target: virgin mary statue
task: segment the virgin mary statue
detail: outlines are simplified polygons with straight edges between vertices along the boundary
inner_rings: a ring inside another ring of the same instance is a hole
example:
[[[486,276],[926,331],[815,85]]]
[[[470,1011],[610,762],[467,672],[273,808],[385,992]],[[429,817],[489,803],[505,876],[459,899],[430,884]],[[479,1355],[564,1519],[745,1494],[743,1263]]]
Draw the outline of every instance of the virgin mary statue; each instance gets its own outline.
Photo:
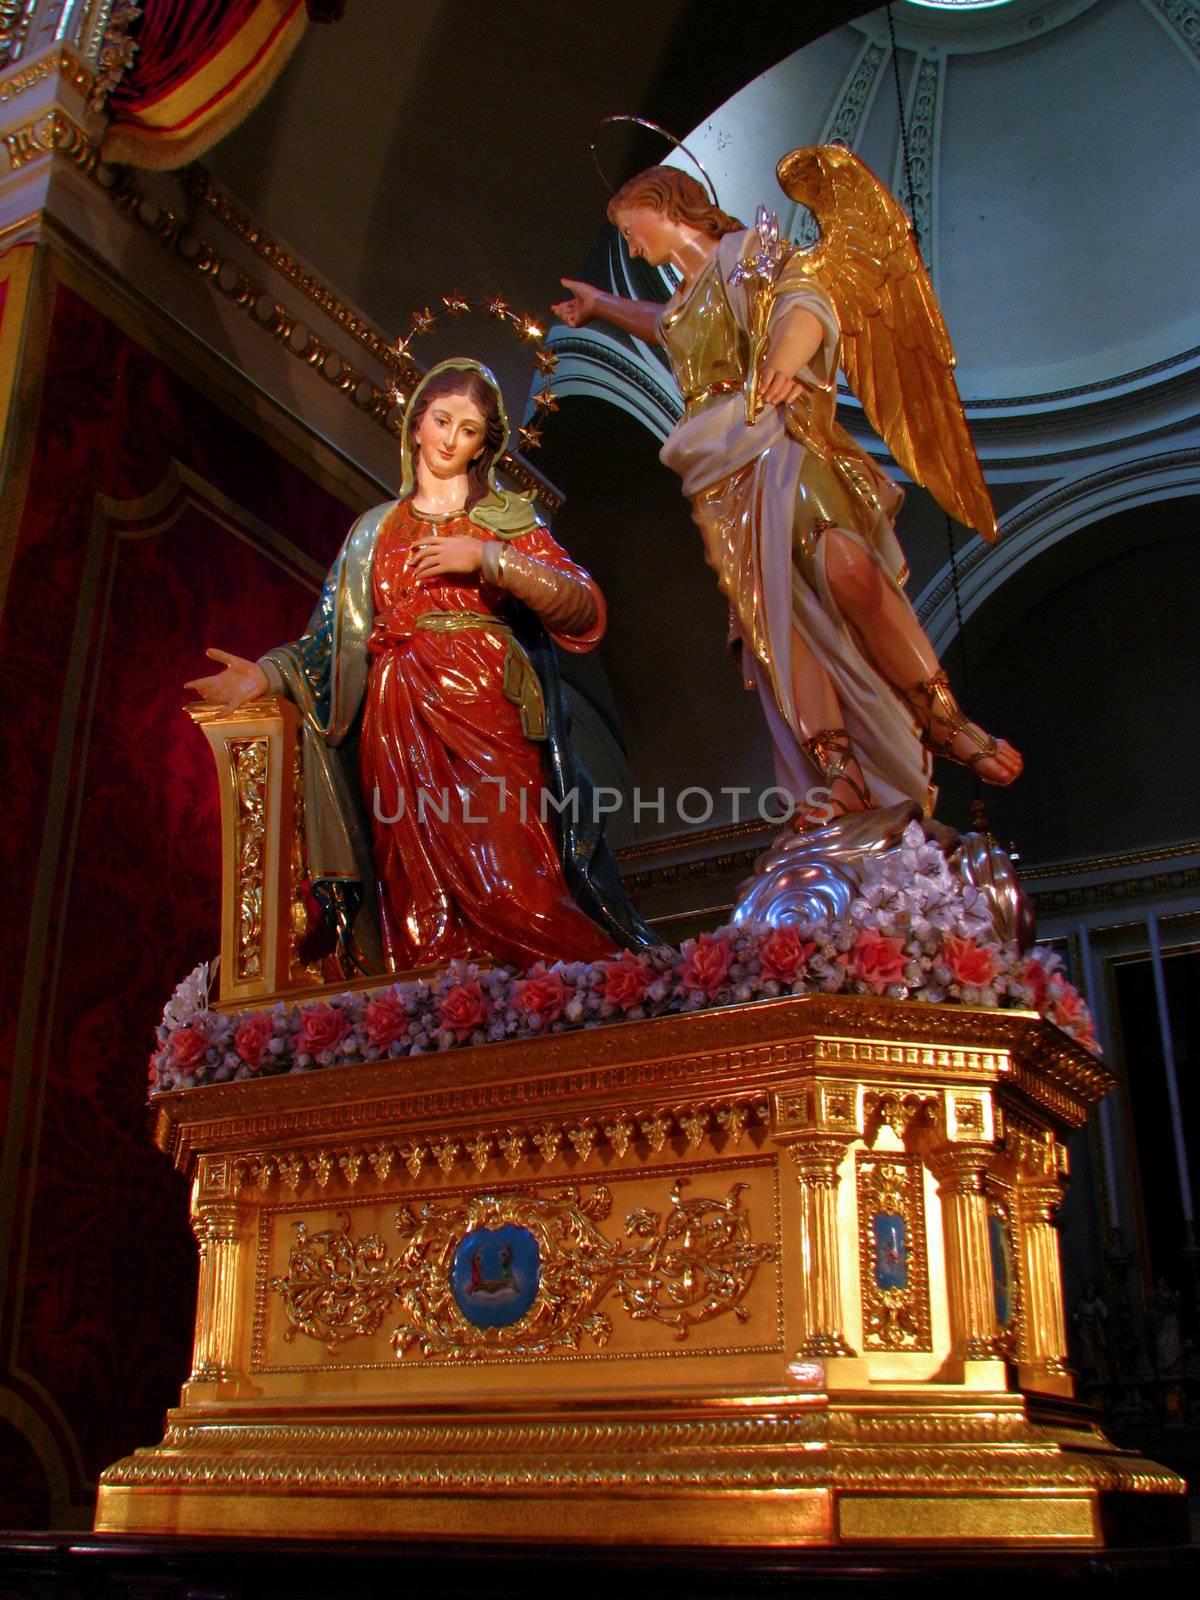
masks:
[[[573,757],[553,646],[576,652],[593,649],[605,631],[605,602],[595,583],[557,544],[526,498],[498,487],[493,468],[509,437],[502,395],[492,374],[477,362],[458,358],[433,368],[409,401],[402,432],[402,481],[398,498],[362,514],[346,537],[304,636],[252,662],[212,649],[224,670],[188,686],[227,706],[269,693],[291,697],[302,713],[307,869],[313,892],[347,959],[368,970],[400,970],[481,953],[523,968],[538,960],[591,959],[657,941],[620,891],[615,864],[594,817],[588,778]]]

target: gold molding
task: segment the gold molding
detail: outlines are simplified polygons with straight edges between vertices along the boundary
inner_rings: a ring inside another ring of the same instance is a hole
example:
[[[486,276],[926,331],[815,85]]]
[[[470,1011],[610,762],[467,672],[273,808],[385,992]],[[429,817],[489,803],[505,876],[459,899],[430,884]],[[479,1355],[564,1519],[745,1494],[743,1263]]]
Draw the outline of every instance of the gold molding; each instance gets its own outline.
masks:
[[[276,271],[291,282],[331,320],[335,322],[381,364],[390,369],[399,382],[416,385],[422,377],[422,370],[412,358],[398,353],[394,343],[357,313],[331,289],[300,263],[281,245],[266,234],[262,228],[213,182],[208,172],[197,163],[186,169],[182,176],[185,190]]]
[[[38,0],[3,0],[0,4],[0,65],[6,66],[21,56]]]
[[[1190,857],[1200,856],[1200,840],[1113,855],[1019,868],[1019,877],[1038,910],[1048,914],[1081,905],[1146,898],[1155,894],[1200,886],[1200,868],[1185,864]],[[729,852],[721,848],[745,840],[767,838],[783,824],[757,819],[711,829],[677,833],[623,846],[615,851],[625,887],[635,893],[750,870],[763,848],[760,843]],[[1151,887],[1144,887],[1144,876],[1103,883],[1065,883],[1061,888],[1039,890],[1031,886],[1047,880],[1081,878],[1100,872],[1178,861],[1179,884],[1170,884],[1167,873],[1158,875]],[[668,861],[637,871],[627,870],[633,863],[686,850],[706,850],[720,852],[680,861]],[[675,920],[702,915],[700,911],[675,914]],[[731,909],[727,906],[709,908],[715,915]],[[1062,904],[1055,904],[1055,896],[1065,897]]]
[[[9,103],[49,77],[59,74],[69,86],[86,98],[90,95],[94,82],[94,75],[66,49],[59,49],[36,60],[0,80],[0,104]]]
[[[660,853],[722,845],[776,832],[785,825],[786,817],[766,819],[761,818],[659,837],[622,846],[614,852],[620,862],[632,862]],[[678,864],[682,866],[701,864],[701,862]]]
[[[738,1149],[743,1139],[760,1140],[770,1121],[767,1100],[736,1096],[710,1104],[689,1102],[674,1107],[622,1105],[596,1118],[554,1119],[429,1132],[419,1130],[398,1139],[319,1143],[249,1151],[234,1158],[233,1179],[237,1187],[252,1188],[265,1195],[277,1190],[346,1193],[419,1180],[437,1170],[448,1180],[457,1174],[481,1176],[490,1166],[500,1171],[543,1170],[562,1154],[579,1168],[608,1159],[622,1161],[631,1153],[635,1161],[659,1154],[670,1139],[682,1150],[697,1150],[705,1141],[725,1152]]]
[[[392,419],[393,402],[388,388],[377,385],[272,296],[267,288],[244,273],[241,268],[188,226],[172,209],[138,187],[124,170],[100,161],[99,146],[65,113],[57,109],[2,135],[14,171],[43,155],[59,155],[93,178],[114,205],[187,266],[208,279],[215,290],[241,308],[258,328],[276,338],[292,355],[309,367],[393,438],[399,435],[399,423]],[[562,496],[517,457],[507,453],[498,464],[503,472],[553,514],[563,503]]]
[[[1019,867],[1018,874],[1022,883],[1051,878],[1081,876],[1098,871],[1113,870],[1200,855],[1200,839],[1172,845],[1167,845],[1113,855],[1037,865],[1029,868]]]
[[[18,170],[44,155],[60,156],[88,175],[94,173],[99,159],[99,147],[73,119],[60,109],[54,109],[23,125],[10,130],[3,135],[3,141],[8,150],[11,170]]]
[[[415,387],[422,375],[422,369],[410,356],[398,353],[397,346],[298,261],[222,191],[198,163],[185,170],[184,181],[185,190],[260,257],[294,285],[325,314],[392,374],[395,382]],[[497,461],[497,468],[554,512],[560,508],[564,498],[522,460],[508,451]],[[388,430],[398,434],[398,426]]]

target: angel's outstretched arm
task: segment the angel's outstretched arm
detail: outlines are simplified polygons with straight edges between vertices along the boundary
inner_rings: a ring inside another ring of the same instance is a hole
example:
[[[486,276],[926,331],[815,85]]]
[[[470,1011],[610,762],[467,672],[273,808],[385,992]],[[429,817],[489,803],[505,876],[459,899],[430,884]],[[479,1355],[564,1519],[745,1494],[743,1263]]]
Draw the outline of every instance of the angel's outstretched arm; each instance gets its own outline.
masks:
[[[552,305],[552,311],[570,327],[582,327],[596,316],[648,343],[655,343],[657,338],[656,325],[662,306],[655,302],[637,301],[602,291],[587,283],[563,278],[561,282],[571,293],[571,298]]]

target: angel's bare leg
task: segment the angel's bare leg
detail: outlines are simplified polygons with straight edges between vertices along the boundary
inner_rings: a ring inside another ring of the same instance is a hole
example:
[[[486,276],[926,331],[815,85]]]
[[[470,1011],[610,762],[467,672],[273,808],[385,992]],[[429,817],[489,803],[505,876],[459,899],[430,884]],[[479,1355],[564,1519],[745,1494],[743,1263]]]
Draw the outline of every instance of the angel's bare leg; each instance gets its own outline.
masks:
[[[877,563],[853,540],[836,527],[823,534],[826,578],[838,606],[851,623],[866,653],[910,706],[924,730],[926,744],[936,752],[973,767],[985,781],[1008,785],[1020,774],[1024,763],[1018,751],[1005,740],[991,741],[977,725],[960,716],[934,650],[906,597],[886,581]]]
[[[839,815],[871,808],[877,804],[869,789],[846,732],[844,716],[831,679],[805,640],[793,629],[791,641],[791,687],[797,725],[801,734],[801,747],[821,776]],[[803,806],[799,815],[803,824],[805,813]]]

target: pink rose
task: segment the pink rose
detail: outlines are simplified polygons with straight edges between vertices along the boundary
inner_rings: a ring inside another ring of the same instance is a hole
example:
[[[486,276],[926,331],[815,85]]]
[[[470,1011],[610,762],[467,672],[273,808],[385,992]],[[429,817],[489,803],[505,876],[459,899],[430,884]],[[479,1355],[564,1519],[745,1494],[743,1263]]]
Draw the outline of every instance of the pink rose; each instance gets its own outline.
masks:
[[[531,977],[515,986],[516,1002],[527,1015],[538,1015],[544,1025],[551,1023],[559,1018],[571,992],[559,972],[534,972]]]
[[[762,977],[785,983],[793,983],[816,949],[815,943],[803,940],[793,926],[785,925],[774,929],[763,942],[759,954]]]
[[[1091,1027],[1091,1022],[1084,999],[1074,988],[1066,984],[1059,984],[1052,987],[1047,1014],[1052,1022],[1066,1031]]]
[[[627,954],[616,960],[603,963],[603,1000],[628,1011],[642,1002],[652,981],[652,975],[642,962]]]
[[[251,1069],[256,1069],[260,1064],[264,1051],[272,1036],[272,1022],[265,1013],[257,1012],[246,1018],[237,1028],[234,1035],[234,1046],[237,1054],[243,1063]]]
[[[1043,962],[1031,957],[1025,961],[1017,976],[1020,981],[1032,991],[1032,1006],[1041,1013],[1045,1010],[1050,984],[1049,975]]]
[[[732,962],[732,948],[729,940],[704,934],[689,947],[680,974],[683,983],[689,990],[698,990],[711,997],[726,976]]]
[[[459,1043],[484,1023],[488,1008],[480,985],[477,981],[466,984],[456,984],[444,996],[439,1005],[438,1016],[441,1027],[454,1033]]]
[[[898,940],[880,935],[872,929],[863,929],[850,953],[849,962],[858,977],[869,985],[875,994],[880,995],[891,985],[902,982],[905,964],[902,945]]]
[[[393,989],[375,995],[366,1006],[364,1023],[366,1036],[372,1046],[385,1049],[406,1033],[410,1019]]]
[[[344,1012],[323,1003],[317,1003],[302,1009],[301,1014],[301,1027],[295,1041],[296,1052],[317,1055],[325,1051],[336,1051],[349,1030],[349,1022]]]
[[[954,979],[959,984],[975,988],[986,988],[993,982],[999,968],[993,952],[978,945],[974,939],[949,936],[943,942],[942,956]]]
[[[189,1026],[176,1030],[170,1037],[171,1064],[184,1071],[195,1065],[208,1051],[208,1040],[202,1032],[194,1027]]]

